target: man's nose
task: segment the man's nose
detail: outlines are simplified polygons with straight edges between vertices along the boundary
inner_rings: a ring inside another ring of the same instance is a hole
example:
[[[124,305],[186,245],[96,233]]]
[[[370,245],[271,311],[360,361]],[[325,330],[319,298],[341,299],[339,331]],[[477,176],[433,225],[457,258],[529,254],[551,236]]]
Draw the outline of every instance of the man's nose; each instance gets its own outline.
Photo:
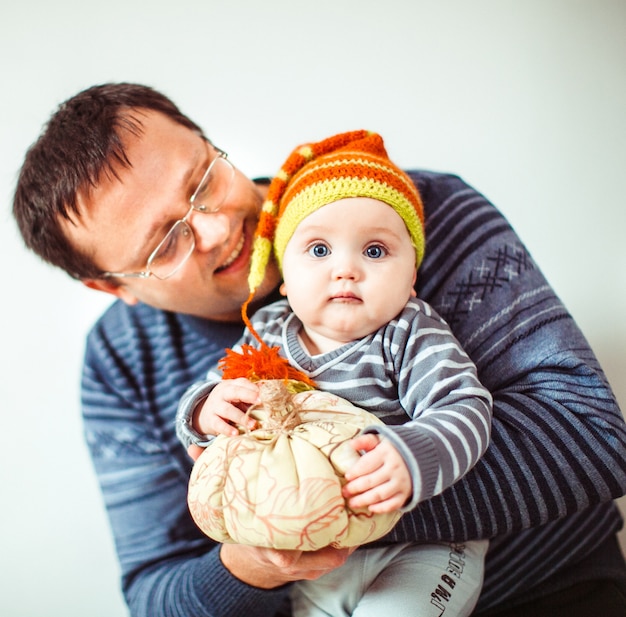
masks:
[[[225,243],[229,237],[230,231],[230,222],[229,218],[225,212],[220,211],[213,213],[207,213],[193,212],[188,222],[194,231],[196,250],[203,252],[208,252]]]

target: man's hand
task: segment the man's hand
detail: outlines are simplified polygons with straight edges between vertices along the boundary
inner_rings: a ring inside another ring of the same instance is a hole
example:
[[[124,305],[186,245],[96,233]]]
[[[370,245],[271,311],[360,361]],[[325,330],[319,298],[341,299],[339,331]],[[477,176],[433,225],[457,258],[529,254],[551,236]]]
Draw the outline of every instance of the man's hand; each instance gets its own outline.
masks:
[[[223,544],[220,550],[221,561],[233,576],[246,583],[257,588],[270,589],[292,582],[300,580],[314,580],[344,564],[348,557],[356,548],[346,548],[338,549],[327,547],[317,551],[309,552],[280,550],[231,544]]]

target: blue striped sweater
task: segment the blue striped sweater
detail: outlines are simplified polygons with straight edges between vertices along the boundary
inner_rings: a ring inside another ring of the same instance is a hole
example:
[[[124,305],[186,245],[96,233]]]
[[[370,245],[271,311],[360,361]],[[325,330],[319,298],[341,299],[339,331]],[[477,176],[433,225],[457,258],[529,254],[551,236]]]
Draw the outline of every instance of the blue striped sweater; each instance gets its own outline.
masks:
[[[292,366],[312,378],[319,389],[339,396],[379,417],[387,425],[366,428],[389,438],[405,460],[413,481],[413,497],[406,506],[407,510],[441,492],[459,479],[475,464],[488,445],[491,420],[491,395],[478,380],[475,366],[459,345],[449,328],[429,305],[418,299],[411,299],[395,318],[366,337],[346,343],[327,353],[310,356],[302,346],[298,336],[302,326],[285,299],[258,310],[252,319],[252,324],[259,336],[271,347],[279,347]],[[220,380],[221,374],[213,369],[205,382],[196,383],[185,393],[178,412],[177,429],[184,444],[188,445],[193,432],[190,423],[194,408]],[[259,347],[251,332],[247,331],[239,343]]]
[[[492,442],[476,466],[457,483],[404,516],[393,532],[395,539],[428,542],[487,538],[491,540],[479,610],[512,602],[569,581],[621,574],[609,563],[598,563],[594,552],[615,535],[622,521],[612,500],[626,492],[626,427],[607,381],[585,339],[505,219],[485,198],[454,176],[427,172],[412,172],[425,204],[427,251],[417,280],[416,292],[444,318],[477,367],[480,380],[493,394]],[[220,564],[218,548],[195,527],[187,511],[186,498],[191,462],[176,436],[174,421],[178,402],[189,385],[204,378],[208,370],[243,333],[240,325],[226,324],[115,302],[96,323],[87,340],[82,386],[82,400],[85,435],[102,491],[118,553],[125,596],[134,617],[258,617],[272,615],[284,601],[288,589],[260,590],[238,581]]]

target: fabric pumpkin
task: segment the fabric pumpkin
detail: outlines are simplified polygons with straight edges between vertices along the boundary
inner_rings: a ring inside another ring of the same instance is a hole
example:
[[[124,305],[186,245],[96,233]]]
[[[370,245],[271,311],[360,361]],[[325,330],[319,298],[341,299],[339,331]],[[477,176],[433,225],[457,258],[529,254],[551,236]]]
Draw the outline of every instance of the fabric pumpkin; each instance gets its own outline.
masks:
[[[240,435],[233,437],[217,436],[196,461],[190,477],[188,503],[193,518],[204,534],[221,543],[235,543],[281,549],[316,550],[329,545],[336,547],[357,546],[379,538],[391,530],[402,514],[398,512],[375,514],[366,509],[350,510],[341,494],[345,472],[359,456],[346,442],[360,433],[363,428],[382,423],[378,418],[337,396],[317,390],[309,390],[294,393],[287,391],[284,380],[260,380],[262,403],[249,411],[260,427],[250,432],[240,428]]]

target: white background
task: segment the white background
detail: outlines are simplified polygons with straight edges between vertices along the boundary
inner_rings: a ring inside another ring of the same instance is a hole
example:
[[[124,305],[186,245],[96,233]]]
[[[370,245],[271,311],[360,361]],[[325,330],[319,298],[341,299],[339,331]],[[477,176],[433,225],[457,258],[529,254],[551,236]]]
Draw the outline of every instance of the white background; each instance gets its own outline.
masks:
[[[156,87],[172,97],[249,174],[273,174],[294,145],[349,129],[368,128],[384,135],[391,157],[404,166],[457,172],[497,204],[512,223],[588,337],[612,383],[624,409],[626,405],[626,220],[623,187],[626,176],[626,2],[622,0],[439,0],[317,0],[305,3],[294,0],[195,0],[159,1],[22,0],[3,3],[0,9],[1,112],[0,117],[0,244],[2,273],[0,399],[2,410],[0,508],[0,614],[4,617],[120,617],[126,614],[118,587],[118,569],[95,478],[82,440],[78,385],[84,334],[109,300],[48,267],[24,250],[10,214],[12,192],[24,152],[58,104],[84,87],[107,81],[137,81]]]

